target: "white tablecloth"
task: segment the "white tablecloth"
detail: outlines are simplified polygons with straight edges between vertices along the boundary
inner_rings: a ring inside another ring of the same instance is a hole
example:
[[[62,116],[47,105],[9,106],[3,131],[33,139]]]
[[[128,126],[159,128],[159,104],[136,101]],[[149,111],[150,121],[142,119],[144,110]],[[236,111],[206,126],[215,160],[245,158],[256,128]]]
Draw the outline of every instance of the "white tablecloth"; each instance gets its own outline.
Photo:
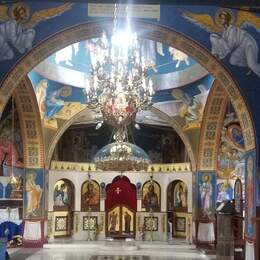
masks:
[[[213,242],[215,241],[214,224],[213,222],[209,223],[199,223],[198,228],[198,241],[201,242]]]

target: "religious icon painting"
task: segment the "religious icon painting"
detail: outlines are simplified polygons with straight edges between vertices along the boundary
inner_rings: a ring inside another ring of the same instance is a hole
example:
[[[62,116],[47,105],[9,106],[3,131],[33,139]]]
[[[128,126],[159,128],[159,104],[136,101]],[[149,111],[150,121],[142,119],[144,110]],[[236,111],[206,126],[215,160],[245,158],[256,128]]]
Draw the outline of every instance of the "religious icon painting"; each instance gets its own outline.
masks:
[[[243,211],[242,198],[243,200],[242,196],[243,192],[242,190],[243,188],[241,180],[239,178],[235,181],[234,190],[234,197],[235,209],[237,213],[242,214]]]
[[[122,233],[129,234],[134,234],[134,221],[135,219],[134,212],[130,210],[126,207],[122,207]]]
[[[185,183],[181,181],[180,181],[176,183],[174,187],[174,208],[178,208],[179,209],[183,208],[187,209],[187,187]]]
[[[227,133],[227,137],[230,142],[232,142],[232,143],[236,148],[240,149],[244,149],[244,142],[243,135],[241,127],[237,124],[233,124],[229,126],[228,125]]]
[[[25,216],[29,218],[37,218],[41,216],[42,216],[43,212],[43,196],[42,196],[44,184],[44,170],[40,169],[26,169],[25,178],[25,182],[26,184],[24,205],[25,211]]]
[[[251,237],[254,236],[255,232],[255,223],[252,219],[255,215],[255,174],[256,176],[255,171],[255,152],[251,152],[247,157],[246,162],[246,175],[245,173],[246,178],[245,199],[245,208],[246,224],[245,222],[246,230],[246,234]]]
[[[81,193],[81,210],[84,211],[99,211],[100,209],[100,189],[99,185],[96,181],[92,180],[84,182],[82,186]]]
[[[201,217],[207,219],[211,219],[213,216],[215,209],[215,201],[216,203],[215,197],[215,193],[216,177],[215,173],[211,173],[209,172],[205,173],[203,172],[199,172],[198,175],[198,203]]]
[[[107,228],[109,233],[114,234],[119,232],[120,230],[120,225],[119,221],[120,215],[120,207],[118,206],[108,212],[107,219]]]
[[[218,180],[218,182],[217,187],[216,185],[217,191],[216,202],[219,203],[223,202],[224,201],[228,201],[233,199],[233,187],[232,189],[233,184],[233,180],[225,179],[227,180]]]
[[[71,182],[68,180],[62,179],[57,181],[54,187],[54,209],[55,211],[59,211],[70,210],[72,205],[73,197],[73,191]]]
[[[5,183],[6,187],[2,190],[5,191],[5,195],[2,191],[3,194],[3,197],[8,198],[14,199],[18,199],[22,200],[23,196],[23,183],[24,173],[24,169],[20,168],[7,166],[3,166],[3,173],[6,177],[2,178],[3,183],[1,184]],[[11,183],[11,181],[10,176],[14,176],[15,180],[15,182]],[[5,181],[8,180],[9,180],[9,183],[6,185]],[[7,178],[6,178],[8,175],[9,179]]]
[[[143,185],[142,194],[142,208],[146,208],[144,209],[148,212],[159,212],[160,210],[160,198],[161,200],[160,191],[160,185],[155,181],[148,181]]]

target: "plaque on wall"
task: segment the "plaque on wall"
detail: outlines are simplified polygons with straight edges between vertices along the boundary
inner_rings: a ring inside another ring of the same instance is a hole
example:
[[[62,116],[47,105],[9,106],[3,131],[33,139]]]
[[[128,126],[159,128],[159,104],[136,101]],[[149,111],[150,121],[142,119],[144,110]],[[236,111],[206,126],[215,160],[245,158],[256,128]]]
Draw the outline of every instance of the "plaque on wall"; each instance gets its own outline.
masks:
[[[67,231],[68,229],[68,216],[56,216],[55,219],[55,231]]]
[[[88,216],[84,216],[83,219],[83,231],[89,230],[93,231],[96,230],[97,226],[97,216],[93,216],[89,217]]]
[[[186,232],[186,218],[184,217],[176,217],[175,228],[176,231],[179,232]]]
[[[158,217],[144,217],[144,227],[145,231],[158,231]]]

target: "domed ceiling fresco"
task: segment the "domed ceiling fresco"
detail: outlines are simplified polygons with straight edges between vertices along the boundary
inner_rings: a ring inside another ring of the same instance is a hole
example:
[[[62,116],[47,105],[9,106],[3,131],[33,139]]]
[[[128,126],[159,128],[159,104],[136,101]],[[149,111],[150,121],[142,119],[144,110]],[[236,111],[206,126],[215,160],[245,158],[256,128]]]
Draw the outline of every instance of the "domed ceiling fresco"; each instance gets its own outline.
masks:
[[[153,85],[155,92],[153,99],[153,108],[149,111],[141,111],[137,114],[136,121],[143,124],[149,124],[170,125],[164,119],[157,115],[159,111],[168,116],[177,118],[183,126],[184,130],[193,127],[198,128],[208,93],[213,81],[213,77],[202,67],[195,61],[182,52],[171,47],[160,43],[149,40],[143,40],[142,45],[142,51],[151,62],[151,66],[148,72],[148,77],[152,79]],[[84,93],[86,83],[86,79],[90,77],[91,63],[91,52],[95,52],[95,43],[98,39],[92,39],[73,44],[53,54],[37,66],[29,75],[37,97],[42,118],[44,123],[44,127],[55,130],[59,127],[58,120],[68,120],[86,107],[86,99]],[[83,122],[93,123],[99,115],[92,114],[92,118],[89,113],[79,120]]]

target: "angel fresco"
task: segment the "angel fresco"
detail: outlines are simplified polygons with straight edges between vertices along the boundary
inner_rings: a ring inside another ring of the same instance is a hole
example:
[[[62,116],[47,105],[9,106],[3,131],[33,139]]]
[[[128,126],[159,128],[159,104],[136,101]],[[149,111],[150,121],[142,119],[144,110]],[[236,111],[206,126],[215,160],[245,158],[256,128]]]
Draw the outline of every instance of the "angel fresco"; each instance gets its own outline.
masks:
[[[172,92],[172,96],[176,98],[178,100],[182,102],[182,104],[179,111],[179,116],[185,118],[186,123],[185,128],[186,129],[193,127],[200,127],[200,123],[202,115],[203,110],[203,106],[200,100],[195,97],[197,96],[191,96],[190,94],[186,93],[180,89],[175,88]]]
[[[67,3],[56,7],[37,11],[31,14],[30,9],[24,2],[19,2],[14,4],[9,7],[5,5],[0,5],[0,21],[2,22],[0,25],[0,61],[9,60],[14,57],[14,49],[15,49],[22,54],[31,49],[36,33],[34,27],[40,22],[48,19],[53,18],[71,9],[72,5],[71,3]]]
[[[245,11],[238,11],[235,18],[233,14],[229,9],[221,9],[216,12],[215,19],[207,14],[197,14],[189,12],[184,12],[183,16],[187,19],[204,29],[210,33],[211,50],[212,54],[222,60],[230,54],[229,62],[233,65],[241,67],[248,67],[249,69],[248,75],[252,71],[258,76],[260,77],[260,65],[258,62],[258,46],[256,41],[244,28],[249,25],[254,27],[256,30],[260,31],[260,18],[252,13]]]

